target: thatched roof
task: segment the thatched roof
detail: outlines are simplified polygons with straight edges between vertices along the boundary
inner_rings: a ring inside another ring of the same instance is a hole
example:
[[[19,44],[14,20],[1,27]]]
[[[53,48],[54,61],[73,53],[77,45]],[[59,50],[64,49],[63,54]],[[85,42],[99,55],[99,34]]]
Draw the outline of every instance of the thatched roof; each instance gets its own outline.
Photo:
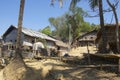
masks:
[[[110,46],[106,47],[110,50],[107,51],[111,50],[113,53],[119,53],[117,48],[117,44],[116,33],[116,25],[114,24],[107,24],[109,25],[105,25],[104,28],[105,31],[104,34],[103,34],[106,40],[105,41],[106,44]],[[100,53],[104,45],[103,42],[102,37],[103,39],[102,34],[102,29],[100,29],[97,34],[97,39],[96,37],[95,43],[99,44],[98,45],[98,51],[99,49]],[[118,31],[119,29],[119,40],[120,38],[120,24],[119,27]],[[120,43],[119,44],[120,46]]]
[[[81,41],[86,41],[93,40],[93,38],[89,38],[89,40],[84,38],[87,37],[91,35],[95,37],[96,37],[96,33],[99,31],[95,29],[96,30],[93,30],[84,34],[81,35],[78,40]]]
[[[49,36],[40,32],[32,30],[33,29],[28,29],[23,27],[22,29],[22,33],[24,33],[26,35],[33,37],[40,38],[52,41],[57,41],[53,38],[52,38]],[[12,25],[11,25],[3,35],[4,36],[5,36],[10,33],[13,29],[17,29],[17,27],[16,27]]]
[[[106,38],[107,36],[108,42],[110,40],[114,40],[116,36],[116,25],[114,24],[108,24],[104,26],[105,28]],[[102,34],[102,29],[100,29],[97,33],[97,37],[95,41],[97,44],[101,38]],[[120,23],[119,25],[119,32],[120,30]]]

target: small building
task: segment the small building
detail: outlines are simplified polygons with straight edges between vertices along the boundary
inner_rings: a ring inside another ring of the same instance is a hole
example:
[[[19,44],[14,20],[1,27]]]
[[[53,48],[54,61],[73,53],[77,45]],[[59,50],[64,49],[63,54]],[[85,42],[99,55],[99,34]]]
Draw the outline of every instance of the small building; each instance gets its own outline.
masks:
[[[48,48],[55,48],[56,46],[55,45],[55,41],[57,41],[53,38],[47,35],[40,32],[29,29],[23,27],[22,29],[21,42],[23,47],[31,48],[29,49],[32,50],[33,44],[37,42],[39,42],[39,40],[44,40],[45,44],[47,47]],[[11,46],[9,47],[14,49],[16,45],[17,39],[17,27],[16,27],[12,25],[6,30],[6,31],[3,35],[4,44],[10,43],[13,45]]]
[[[3,45],[2,37],[0,37],[0,58],[2,55],[2,43]]]
[[[2,37],[0,35],[0,46],[3,42]]]
[[[63,56],[67,53],[68,53],[69,48],[68,50],[69,45],[61,41],[58,40],[54,43],[56,43],[56,46],[59,51],[60,51],[61,55],[59,56]]]
[[[98,46],[98,52],[100,53],[104,53],[102,52],[106,53],[109,53],[111,51],[114,53],[119,53],[117,46],[117,43],[120,47],[120,43],[120,42],[119,42],[119,43],[118,43],[117,42],[116,35],[116,24],[108,24],[104,26],[105,34],[104,35],[105,41],[103,45],[102,29],[99,30],[97,34],[97,38],[96,38],[95,42]],[[119,26],[118,30],[119,34],[119,37],[118,35],[119,40],[120,41],[120,32],[119,33],[120,29],[120,23]],[[106,51],[102,51],[105,49],[103,49],[104,47],[103,48],[104,44],[106,47]]]
[[[96,38],[96,33],[97,35],[98,30],[94,30],[92,31],[91,31],[82,35],[78,38],[78,45],[81,46],[85,46],[89,44],[90,45],[94,45],[94,42]]]
[[[52,38],[47,35],[44,34],[40,32],[29,29],[23,27],[22,30],[22,36],[21,37],[23,45],[27,45],[26,43],[26,42],[29,43],[33,44],[34,43],[39,39],[45,39],[47,42],[48,47],[51,47],[52,45],[56,40]],[[12,25],[11,25],[3,35],[3,39],[5,43],[8,42],[12,42],[10,43],[16,44],[17,32],[17,27],[16,27]],[[28,45],[28,46],[32,46],[30,45]]]

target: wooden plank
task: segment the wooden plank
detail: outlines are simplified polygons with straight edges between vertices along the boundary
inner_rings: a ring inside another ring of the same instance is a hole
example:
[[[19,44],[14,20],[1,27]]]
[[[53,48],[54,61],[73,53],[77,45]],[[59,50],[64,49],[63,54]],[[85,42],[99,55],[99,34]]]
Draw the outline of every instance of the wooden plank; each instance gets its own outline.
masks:
[[[109,58],[120,58],[120,54],[89,54],[92,56],[100,57]]]
[[[44,56],[35,56],[36,60],[37,58],[44,59],[48,59],[59,60],[63,61],[72,60],[70,61],[75,60],[79,60],[83,58],[79,57],[56,57]]]
[[[97,68],[101,67],[101,63],[100,65],[82,65],[76,66],[79,68]],[[118,65],[108,64],[102,64],[102,67],[118,67]]]

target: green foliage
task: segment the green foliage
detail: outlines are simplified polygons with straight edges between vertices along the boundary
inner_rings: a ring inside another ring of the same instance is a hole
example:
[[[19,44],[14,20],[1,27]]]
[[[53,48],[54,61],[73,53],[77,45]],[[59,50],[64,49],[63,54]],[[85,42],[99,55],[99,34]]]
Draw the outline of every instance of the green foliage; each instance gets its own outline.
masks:
[[[99,0],[89,0],[89,4],[91,9],[94,10],[97,6],[98,8],[99,2]]]
[[[61,38],[61,40],[67,41],[69,40],[69,36],[71,36],[73,40],[74,39],[75,39],[79,37],[81,32],[88,32],[94,29],[94,26],[91,27],[90,23],[86,22],[85,22],[83,17],[87,15],[87,13],[82,10],[82,8],[77,7],[73,9],[72,10],[70,13],[65,13],[65,14],[61,16],[56,18],[51,17],[50,16],[49,21],[52,27],[56,28],[54,29],[56,30],[52,31],[52,35],[57,36],[60,38]]]
[[[83,17],[87,15],[87,13],[82,10],[82,8],[77,7],[71,10],[73,11],[71,11],[72,13],[67,16],[67,22],[71,27],[71,31],[72,39],[73,41],[77,39],[79,36],[80,38],[80,33],[83,32],[91,30],[90,29],[90,24],[89,24],[85,22]]]
[[[38,40],[37,38],[37,42],[42,42],[46,50],[47,47],[47,43],[45,39],[39,38]]]
[[[82,22],[81,28],[81,32],[88,32],[92,30],[92,28],[90,24],[91,23],[85,22],[83,24]]]
[[[39,31],[47,35],[52,35],[52,32],[50,26],[48,26],[43,29]]]
[[[71,0],[70,7],[69,9],[72,10],[74,9],[77,3],[81,1],[82,0]]]
[[[52,26],[56,29],[51,33],[55,36],[57,36],[57,37],[62,39],[63,40],[67,40],[68,38],[68,32],[67,34],[68,30],[68,27],[66,21],[66,15],[67,13],[59,17],[55,18],[51,17],[50,16],[49,21],[51,25]]]
[[[91,28],[92,30],[97,29],[97,31],[100,27],[100,25],[97,25],[92,23],[91,26]]]

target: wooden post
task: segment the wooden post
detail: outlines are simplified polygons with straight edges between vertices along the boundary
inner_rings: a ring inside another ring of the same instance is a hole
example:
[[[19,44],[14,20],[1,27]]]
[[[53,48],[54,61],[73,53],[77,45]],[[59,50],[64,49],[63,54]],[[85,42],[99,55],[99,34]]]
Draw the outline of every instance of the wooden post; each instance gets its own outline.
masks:
[[[89,42],[87,42],[87,46],[88,56],[88,63],[89,65],[91,61],[90,60],[89,48]]]
[[[120,57],[118,60],[118,74],[120,77]]]
[[[100,63],[100,69],[102,72],[102,67],[103,67],[102,63]]]
[[[0,56],[1,58],[2,56],[2,49],[1,48],[2,48],[0,44]]]

